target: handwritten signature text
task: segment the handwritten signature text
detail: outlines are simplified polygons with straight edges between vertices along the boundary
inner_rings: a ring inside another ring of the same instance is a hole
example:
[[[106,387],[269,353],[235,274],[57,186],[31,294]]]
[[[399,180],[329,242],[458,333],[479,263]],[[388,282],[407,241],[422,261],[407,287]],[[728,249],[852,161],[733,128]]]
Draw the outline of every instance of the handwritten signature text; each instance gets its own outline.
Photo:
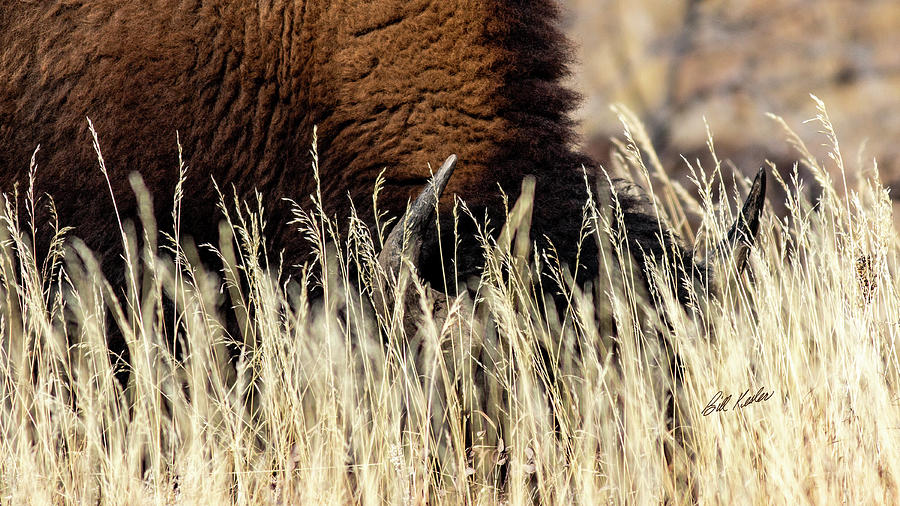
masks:
[[[733,397],[732,393],[726,396],[721,390],[717,392],[702,411],[702,416],[707,416],[713,413],[725,411],[735,411],[746,407],[754,403],[766,401],[774,395],[775,391],[766,392],[764,387],[761,387],[753,394],[749,388],[739,395],[736,400],[732,401]]]

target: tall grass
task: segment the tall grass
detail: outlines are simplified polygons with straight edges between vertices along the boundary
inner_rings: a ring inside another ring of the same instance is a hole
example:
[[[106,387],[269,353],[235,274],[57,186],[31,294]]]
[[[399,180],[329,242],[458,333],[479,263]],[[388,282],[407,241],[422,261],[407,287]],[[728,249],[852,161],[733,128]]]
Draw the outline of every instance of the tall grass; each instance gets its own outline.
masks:
[[[897,503],[900,463],[897,353],[894,344],[898,330],[897,239],[892,227],[890,201],[875,166],[848,168],[823,105],[817,119],[833,152],[825,165],[781,122],[823,191],[812,203],[797,176],[783,182],[789,214],[781,219],[767,211],[745,276],[724,269],[719,298],[696,295],[697,311],[686,311],[667,293],[658,294],[666,318],[659,318],[613,240],[615,213],[597,202],[585,206],[584,239],[607,243],[598,280],[579,288],[552,251],[532,252],[528,233],[531,187],[527,185],[497,240],[482,227],[486,270],[481,282],[432,317],[433,292],[411,279],[422,319],[412,328],[403,324],[404,298],[395,293],[395,304],[373,311],[374,291],[399,286],[376,262],[387,220],[371,231],[355,216],[342,228],[326,219],[319,194],[311,211],[296,210],[298,234],[317,252],[316,265],[287,282],[274,253],[264,251],[265,210],[223,194],[224,224],[215,250],[222,266],[201,265],[196,248],[158,232],[141,180],[131,180],[142,205],[139,225],[121,224],[125,286],[106,283],[94,255],[60,228],[47,258],[34,257],[34,225],[33,191],[8,196],[0,236],[0,502],[16,504],[219,504],[395,504],[452,503],[645,504],[666,501],[711,503]],[[627,138],[611,171],[650,186],[659,210],[683,236],[707,245],[723,235],[748,184],[715,167],[691,166],[700,199],[664,176],[639,124],[621,110]],[[107,354],[107,336],[115,330],[125,339],[131,356],[127,364]],[[734,406],[743,391],[772,395],[740,409]],[[669,372],[672,349],[684,364],[677,382]],[[708,407],[719,391],[732,397],[721,411]],[[677,428],[668,420],[671,400],[676,402]],[[129,371],[127,385],[116,380],[122,367]],[[181,197],[179,191],[173,215],[177,229]],[[658,276],[673,276],[662,262]],[[470,219],[459,205],[457,219]]]

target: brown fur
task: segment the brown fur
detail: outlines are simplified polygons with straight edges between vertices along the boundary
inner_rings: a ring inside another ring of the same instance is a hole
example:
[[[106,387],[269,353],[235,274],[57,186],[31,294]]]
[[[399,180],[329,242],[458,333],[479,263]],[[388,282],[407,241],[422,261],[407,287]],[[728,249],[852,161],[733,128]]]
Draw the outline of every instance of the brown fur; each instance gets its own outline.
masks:
[[[304,240],[286,224],[290,217],[284,197],[307,203],[314,186],[308,151],[314,124],[319,128],[322,188],[329,214],[345,219],[350,213],[348,193],[367,221],[372,222],[371,195],[377,174],[386,167],[387,183],[380,202],[396,217],[428,178],[427,163],[435,167],[450,153],[457,153],[461,161],[442,201],[446,211],[456,193],[480,216],[486,209],[499,229],[502,209],[498,185],[514,198],[526,173],[537,176],[535,238],[547,233],[556,244],[574,244],[585,194],[581,168],[589,160],[571,149],[573,136],[569,114],[577,97],[559,84],[569,59],[565,40],[555,26],[558,11],[551,0],[371,0],[296,1],[154,0],[55,0],[47,2],[4,2],[0,10],[0,191],[9,192],[15,181],[26,183],[29,154],[40,144],[36,193],[54,196],[64,225],[72,225],[88,245],[107,257],[121,248],[109,193],[91,147],[86,115],[94,120],[120,212],[126,218],[137,213],[127,174],[139,170],[153,194],[160,222],[170,213],[177,169],[175,131],[179,131],[190,168],[185,197],[183,232],[201,241],[215,241],[218,219],[210,176],[223,188],[235,185],[242,197],[259,188],[270,211],[269,232],[292,264],[307,259]],[[470,254],[461,271],[470,272],[479,257],[469,242]]]
[[[328,213],[343,220],[350,214],[348,193],[367,222],[372,223],[371,196],[378,173],[384,168],[387,182],[380,201],[396,217],[429,178],[427,163],[435,165],[454,152],[460,163],[442,198],[445,221],[454,193],[465,200],[478,218],[488,212],[497,231],[503,214],[500,187],[514,200],[525,175],[536,176],[533,238],[547,236],[559,247],[563,262],[572,263],[586,192],[581,167],[591,161],[572,149],[573,133],[569,115],[577,97],[560,84],[569,60],[567,44],[555,25],[558,14],[553,0],[77,0],[26,1],[0,3],[0,191],[9,192],[16,181],[26,183],[28,160],[37,143],[41,145],[35,193],[53,195],[62,219],[110,264],[121,243],[108,190],[91,147],[86,115],[95,121],[121,216],[134,219],[137,210],[127,176],[138,170],[154,196],[156,217],[163,223],[170,212],[177,176],[175,132],[180,132],[191,170],[185,189],[182,231],[200,242],[215,241],[218,218],[211,176],[224,188],[234,185],[244,199],[259,188],[269,211],[269,234],[292,265],[308,259],[307,246],[289,224],[288,197],[306,205],[315,188],[308,149],[314,124],[319,126],[322,190]],[[641,265],[648,254],[686,264],[685,272],[693,273],[693,260],[671,235],[659,239],[655,212],[641,190],[617,180],[630,247]],[[476,272],[481,256],[467,226],[461,230],[464,241],[458,270],[463,276]],[[426,278],[435,281],[440,273],[433,240],[420,256]],[[584,256],[585,278],[591,278],[599,263],[590,249]],[[755,235],[761,201],[756,201],[749,227]]]

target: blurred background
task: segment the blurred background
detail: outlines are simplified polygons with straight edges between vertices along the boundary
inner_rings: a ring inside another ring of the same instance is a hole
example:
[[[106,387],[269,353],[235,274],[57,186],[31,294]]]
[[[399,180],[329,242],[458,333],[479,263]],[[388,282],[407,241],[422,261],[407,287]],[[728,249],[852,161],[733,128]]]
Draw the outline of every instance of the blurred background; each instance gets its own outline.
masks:
[[[642,119],[665,166],[674,177],[684,178],[687,168],[679,156],[700,160],[705,170],[714,167],[706,143],[704,116],[712,129],[718,158],[728,160],[745,175],[751,175],[769,159],[785,175],[798,157],[780,126],[764,113],[771,112],[783,117],[821,161],[827,158],[819,123],[802,123],[817,114],[810,92],[824,101],[835,127],[848,171],[870,171],[876,158],[883,183],[900,191],[900,61],[900,1],[891,0],[560,0],[564,14],[564,28],[578,49],[572,84],[585,98],[578,114],[586,150],[604,165],[609,161],[610,136],[622,137],[622,127],[609,105],[622,103]],[[812,178],[804,178],[812,192],[816,192]],[[836,177],[834,162],[824,164]],[[778,196],[771,184],[770,200]]]

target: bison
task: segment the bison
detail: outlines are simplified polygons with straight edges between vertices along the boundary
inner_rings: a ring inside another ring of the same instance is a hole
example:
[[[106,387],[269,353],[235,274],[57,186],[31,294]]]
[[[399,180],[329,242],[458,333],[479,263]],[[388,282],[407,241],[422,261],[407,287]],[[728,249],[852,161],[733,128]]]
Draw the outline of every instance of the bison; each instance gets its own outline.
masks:
[[[116,217],[134,220],[138,211],[128,174],[139,171],[154,198],[154,211],[162,224],[172,208],[178,174],[176,131],[186,152],[190,175],[183,188],[184,202],[180,231],[200,242],[215,242],[219,218],[213,181],[247,199],[257,189],[265,198],[274,250],[283,250],[288,266],[309,260],[308,246],[291,227],[289,198],[306,205],[316,188],[308,146],[315,125],[319,132],[321,192],[328,216],[347,218],[353,200],[362,220],[371,225],[375,219],[371,195],[381,170],[386,178],[380,199],[387,212],[400,215],[430,177],[429,163],[456,152],[459,166],[452,178],[443,178],[439,209],[444,230],[452,230],[453,195],[463,198],[476,216],[488,216],[496,225],[504,216],[504,194],[515,200],[527,174],[535,178],[533,237],[559,245],[574,244],[581,234],[579,215],[592,187],[603,203],[612,189],[622,197],[623,222],[640,265],[671,252],[692,271],[704,271],[669,233],[660,235],[657,216],[645,195],[628,182],[597,177],[593,162],[575,148],[571,113],[578,96],[562,85],[572,53],[556,24],[558,12],[554,1],[465,0],[354,0],[190,1],[54,0],[47,2],[4,2],[0,9],[0,191],[8,192],[29,178],[27,162],[37,145],[34,194],[54,197],[60,219],[110,266],[122,251]],[[413,206],[420,214],[401,221],[416,224],[419,273],[432,283],[442,278],[436,227],[423,225],[431,206]],[[473,237],[474,224],[461,222],[455,272],[462,278],[478,272],[482,251]],[[764,196],[757,188],[724,246],[741,246],[752,242]],[[98,170],[86,116],[96,121],[109,178]],[[598,272],[596,244],[581,253],[583,280]],[[387,265],[398,267],[396,233],[382,257]],[[573,248],[560,248],[562,262],[576,262]],[[49,226],[36,235],[38,249],[49,242]],[[36,222],[48,222],[47,207],[41,206]],[[121,273],[107,267],[109,276],[121,279]]]
[[[598,271],[601,244],[588,244],[578,257],[571,247],[582,235],[580,217],[586,200],[620,204],[619,224],[639,267],[664,257],[709,289],[710,262],[697,261],[674,235],[664,232],[650,199],[628,181],[599,177],[594,163],[576,148],[571,114],[578,97],[560,82],[567,74],[572,52],[557,25],[558,11],[554,0],[87,0],[0,2],[0,193],[29,182],[29,160],[37,145],[34,195],[54,197],[59,218],[102,258],[107,275],[121,283],[123,274],[114,267],[122,246],[116,218],[137,220],[138,207],[128,176],[138,171],[154,198],[154,212],[160,223],[169,222],[179,171],[176,131],[191,171],[184,185],[180,232],[200,242],[216,242],[219,217],[214,181],[246,200],[258,189],[268,212],[270,250],[283,250],[287,265],[299,265],[311,258],[308,245],[292,227],[289,198],[307,206],[317,187],[308,150],[314,126],[318,128],[322,201],[329,216],[345,219],[354,208],[370,227],[376,220],[371,196],[380,173],[386,178],[379,202],[386,211],[398,217],[416,200],[388,237],[379,259],[388,271],[397,273],[404,253],[415,259],[420,275],[439,287],[443,277],[438,251],[453,251],[452,233],[439,238],[429,215],[437,203],[442,230],[453,230],[454,195],[463,199],[474,214],[500,224],[505,215],[505,198],[516,199],[527,175],[534,179],[532,238],[557,245],[563,263],[581,262],[581,280],[592,279]],[[711,259],[734,256],[741,265],[758,228],[765,191],[765,174],[760,172],[737,222]],[[455,271],[462,279],[478,272],[483,251],[474,237],[475,223],[461,221]],[[94,119],[109,178],[99,171],[86,116]],[[454,153],[425,190],[431,173],[428,165]],[[52,230],[46,226],[36,235],[37,249],[47,248]],[[39,204],[38,223],[50,222],[50,210]],[[672,288],[687,303],[681,279]],[[652,278],[641,268],[645,286]]]
[[[456,152],[461,166],[449,183],[441,205],[447,210],[455,193],[480,217],[486,210],[497,224],[503,210],[500,190],[515,198],[525,174],[537,177],[538,196],[533,226],[559,244],[578,234],[572,219],[586,196],[580,167],[592,163],[572,148],[574,137],[569,115],[577,96],[560,84],[571,54],[557,27],[555,2],[359,0],[232,1],[190,2],[164,0],[57,2],[6,2],[0,9],[0,191],[9,192],[16,181],[25,183],[30,155],[38,144],[36,194],[54,196],[60,217],[108,263],[120,249],[112,198],[91,146],[86,116],[94,120],[109,173],[111,190],[123,219],[136,217],[136,203],[127,176],[139,171],[155,199],[156,216],[165,217],[171,208],[178,168],[175,135],[179,132],[190,170],[184,189],[183,233],[203,242],[217,239],[216,195],[211,179],[247,198],[255,188],[265,196],[272,238],[289,263],[298,264],[308,257],[303,240],[289,229],[290,211],[284,197],[304,202],[315,189],[308,151],[313,127],[318,125],[322,192],[329,216],[348,217],[351,196],[364,220],[372,223],[371,192],[382,168],[386,182],[380,197],[386,211],[399,215],[429,177],[428,165]],[[462,275],[474,273],[480,254],[464,243],[459,269]],[[434,239],[427,241],[422,264],[428,266],[436,248]],[[440,270],[424,269],[425,278],[435,279]]]

